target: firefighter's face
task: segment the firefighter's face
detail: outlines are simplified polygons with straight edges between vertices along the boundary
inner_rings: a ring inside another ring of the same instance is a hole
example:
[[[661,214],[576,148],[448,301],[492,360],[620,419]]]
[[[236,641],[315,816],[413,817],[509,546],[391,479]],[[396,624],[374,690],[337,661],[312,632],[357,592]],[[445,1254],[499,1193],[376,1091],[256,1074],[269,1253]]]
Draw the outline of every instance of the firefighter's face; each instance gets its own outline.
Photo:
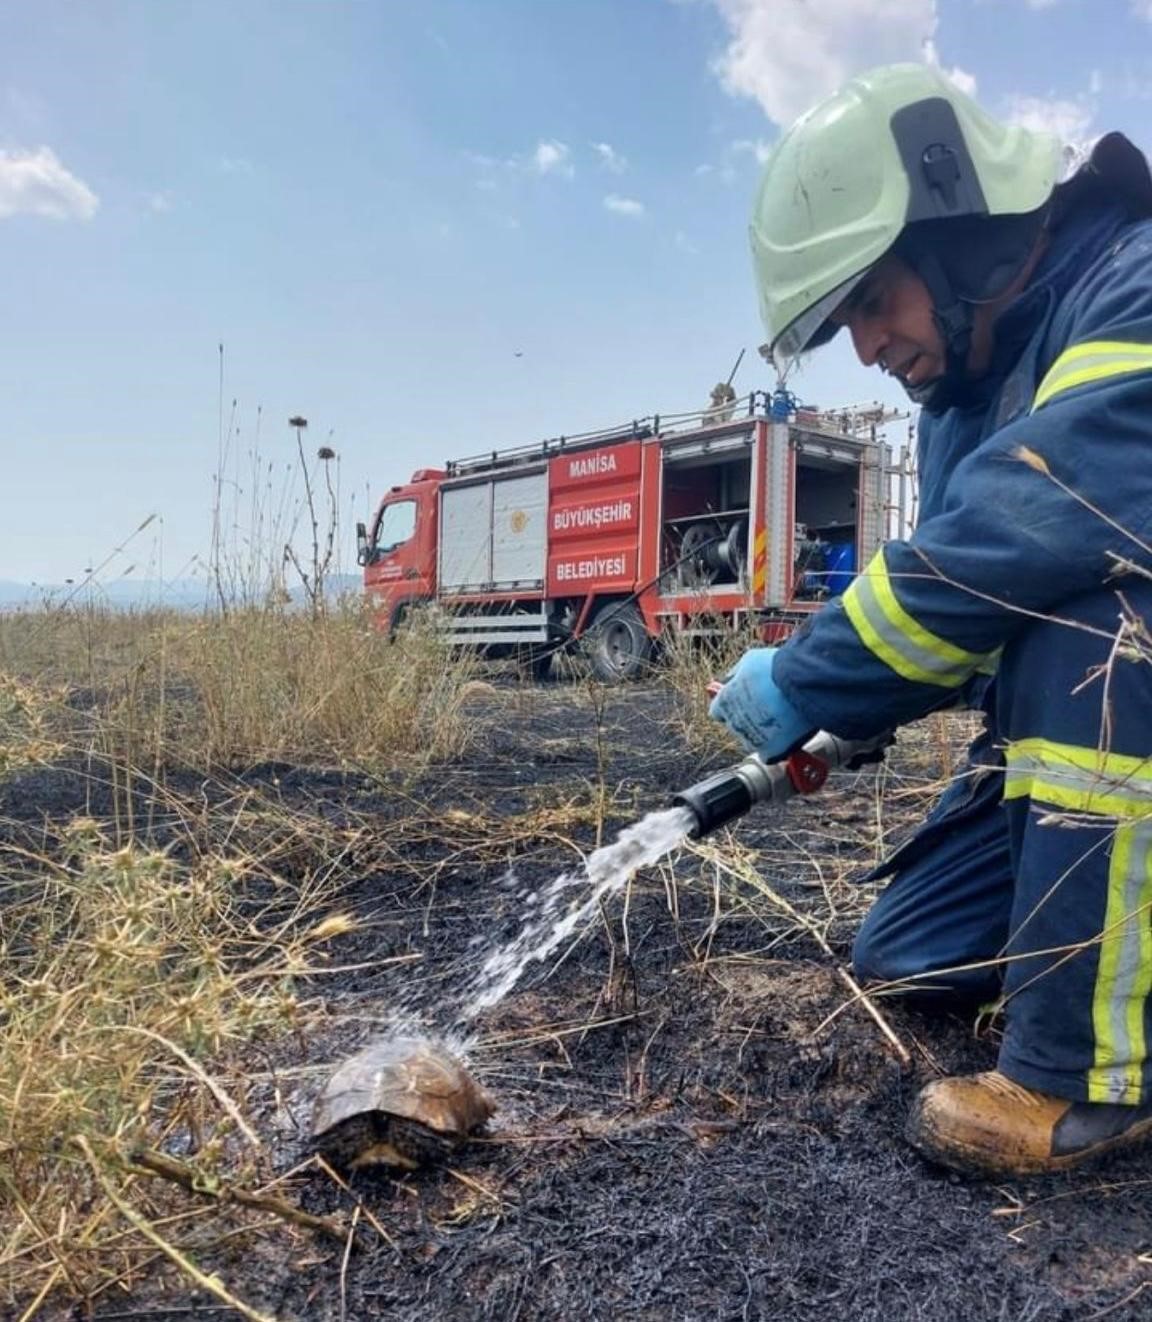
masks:
[[[877,365],[908,387],[919,387],[943,375],[947,365],[944,341],[934,321],[932,300],[926,286],[912,268],[895,255],[889,254],[879,261],[832,315],[832,321],[848,329],[858,358],[866,366]]]

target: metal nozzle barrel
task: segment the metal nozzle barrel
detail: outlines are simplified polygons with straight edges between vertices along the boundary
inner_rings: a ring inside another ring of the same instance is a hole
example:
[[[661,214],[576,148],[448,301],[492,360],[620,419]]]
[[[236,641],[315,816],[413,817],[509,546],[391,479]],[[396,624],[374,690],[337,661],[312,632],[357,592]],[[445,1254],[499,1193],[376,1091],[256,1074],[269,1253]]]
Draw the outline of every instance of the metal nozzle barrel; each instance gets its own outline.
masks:
[[[806,794],[820,788],[829,770],[838,767],[854,768],[867,762],[882,759],[884,749],[891,741],[890,733],[859,741],[840,738],[825,732],[819,732],[784,762],[767,763],[754,753],[741,762],[714,774],[673,796],[672,804],[689,808],[695,818],[695,826],[689,833],[692,838],[703,838],[729,822],[745,814],[756,804],[769,803],[781,804],[798,794]]]

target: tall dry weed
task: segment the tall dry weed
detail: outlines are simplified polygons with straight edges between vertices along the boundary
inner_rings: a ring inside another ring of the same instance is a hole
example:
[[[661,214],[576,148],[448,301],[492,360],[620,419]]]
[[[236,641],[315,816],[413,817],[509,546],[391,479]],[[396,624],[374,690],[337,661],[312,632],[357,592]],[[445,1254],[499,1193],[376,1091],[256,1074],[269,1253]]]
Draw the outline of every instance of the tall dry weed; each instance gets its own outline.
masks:
[[[0,658],[16,684],[55,691],[58,727],[77,752],[108,758],[121,767],[158,776],[166,765],[207,770],[277,760],[384,768],[418,766],[464,753],[472,730],[462,711],[475,659],[447,647],[431,628],[417,621],[391,641],[378,631],[361,603],[353,601],[308,613],[271,604],[200,614],[69,611],[9,616],[0,621]]]
[[[694,620],[689,629],[669,631],[662,640],[660,676],[671,690],[673,734],[693,753],[704,755],[738,751],[732,735],[723,726],[709,718],[708,711],[712,696],[708,685],[722,678],[749,648],[759,644],[753,623],[703,615]]]

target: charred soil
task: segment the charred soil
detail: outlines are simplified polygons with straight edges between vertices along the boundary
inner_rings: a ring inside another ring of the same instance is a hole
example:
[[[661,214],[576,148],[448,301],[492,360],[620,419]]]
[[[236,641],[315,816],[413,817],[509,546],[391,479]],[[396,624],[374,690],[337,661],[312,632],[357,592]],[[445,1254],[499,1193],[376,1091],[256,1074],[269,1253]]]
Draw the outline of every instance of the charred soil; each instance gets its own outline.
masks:
[[[271,764],[235,773],[227,792],[169,779],[165,810],[136,788],[135,828],[171,850],[187,849],[188,813],[170,807],[202,796],[205,834],[240,796],[277,805],[310,831],[346,833],[334,903],[357,921],[325,946],[326,973],[309,975],[297,1030],[230,1064],[252,1126],[266,1146],[264,1188],[348,1230],[344,1243],[234,1207],[230,1231],[190,1232],[195,1261],[250,1308],[281,1319],[794,1319],[909,1320],[1134,1319],[1152,1315],[1152,1225],[1147,1158],[1128,1156],[1069,1176],[995,1184],[960,1180],[923,1163],[901,1140],[902,1119],[917,1088],[938,1074],[986,1068],[995,1060],[996,1034],[959,1017],[930,1017],[887,998],[880,1008],[913,1061],[906,1067],[836,974],[870,895],[850,881],[927,809],[945,757],[939,725],[909,732],[883,769],[840,777],[821,794],[774,817],[759,813],[715,845],[755,866],[771,893],[735,883],[707,851],[686,850],[636,876],[579,937],[530,970],[510,995],[475,1024],[469,1064],[500,1108],[489,1129],[446,1164],[405,1175],[364,1169],[341,1181],[309,1160],[309,1105],[333,1065],[403,1016],[433,1024],[491,947],[518,932],[526,899],[598,842],[720,763],[723,753],[686,753],[659,685],[597,692],[575,685],[481,690],[470,709],[479,732],[470,758],[412,779]],[[112,795],[81,768],[61,766],[10,775],[0,792],[8,846],[37,850],[74,815],[111,819]],[[82,1305],[48,1298],[34,1316],[100,1320],[241,1317],[156,1259]],[[298,840],[284,837],[275,885],[290,886]]]

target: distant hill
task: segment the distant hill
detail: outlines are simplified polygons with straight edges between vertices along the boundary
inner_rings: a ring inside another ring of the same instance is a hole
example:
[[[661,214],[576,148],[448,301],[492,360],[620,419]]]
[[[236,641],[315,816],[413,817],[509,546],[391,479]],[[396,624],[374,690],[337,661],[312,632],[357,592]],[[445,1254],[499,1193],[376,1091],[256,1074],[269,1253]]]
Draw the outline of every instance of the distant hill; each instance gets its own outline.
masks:
[[[0,610],[97,606],[119,610],[167,609],[186,611],[200,610],[216,604],[215,590],[205,579],[183,579],[166,581],[145,579],[137,580],[125,579],[110,583],[74,584],[39,584],[0,579]],[[327,596],[333,597],[360,591],[362,582],[359,574],[330,575],[326,583]],[[303,601],[303,589],[297,587],[291,591],[292,601]]]

